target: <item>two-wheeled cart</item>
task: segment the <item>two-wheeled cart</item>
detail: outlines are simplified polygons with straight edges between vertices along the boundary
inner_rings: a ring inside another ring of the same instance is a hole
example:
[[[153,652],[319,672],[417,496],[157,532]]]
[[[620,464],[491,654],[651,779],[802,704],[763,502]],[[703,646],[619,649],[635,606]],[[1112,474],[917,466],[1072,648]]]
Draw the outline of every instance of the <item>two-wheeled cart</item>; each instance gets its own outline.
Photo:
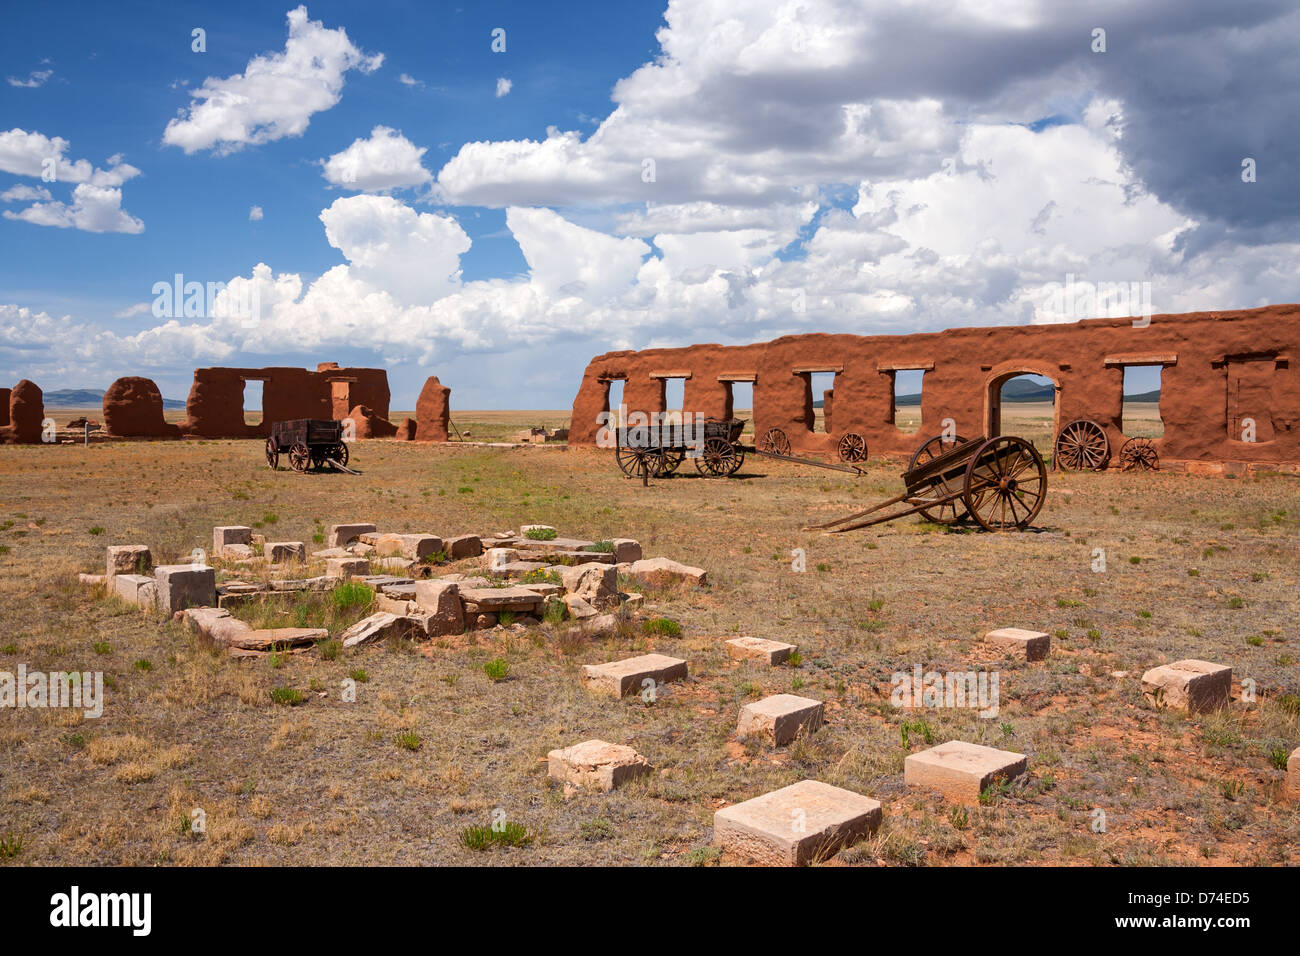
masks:
[[[838,519],[804,529],[838,533],[864,528],[918,513],[929,520],[947,525],[972,520],[987,531],[1022,530],[1029,526],[1044,504],[1047,488],[1047,470],[1041,457],[1030,441],[1014,436],[965,440],[955,437],[936,436],[923,444],[913,456],[908,470],[903,473],[904,492],[886,501]]]

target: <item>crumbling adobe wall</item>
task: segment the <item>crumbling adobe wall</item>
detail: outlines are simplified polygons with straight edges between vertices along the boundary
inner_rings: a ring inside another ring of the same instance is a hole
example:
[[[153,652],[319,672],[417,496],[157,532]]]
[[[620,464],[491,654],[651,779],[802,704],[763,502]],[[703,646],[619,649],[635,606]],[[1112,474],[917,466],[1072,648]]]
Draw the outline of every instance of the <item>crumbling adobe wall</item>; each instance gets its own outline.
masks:
[[[179,426],[165,422],[164,415],[163,398],[155,382],[147,378],[130,376],[117,379],[104,394],[102,403],[105,433],[113,437],[177,438],[180,434]]]
[[[42,390],[29,380],[24,379],[18,382],[12,390],[2,390],[8,392],[7,412],[8,422],[0,427],[0,443],[14,443],[33,444],[41,442],[42,424],[44,419],[43,396]]]
[[[946,330],[935,333],[871,336],[809,333],[736,348],[712,345],[606,353],[590,361],[574,402],[570,443],[594,444],[612,380],[624,379],[624,402],[630,411],[664,411],[664,377],[686,377],[684,410],[719,416],[727,412],[729,380],[751,375],[754,382],[754,432],[759,436],[774,426],[785,431],[795,454],[834,457],[838,439],[850,431],[865,437],[870,454],[908,454],[951,419],[960,435],[973,438],[994,429],[1001,384],[1016,374],[1031,373],[1051,379],[1057,387],[1056,429],[1077,417],[1094,420],[1106,431],[1115,459],[1122,444],[1123,370],[1126,365],[1163,365],[1160,409],[1166,432],[1154,442],[1163,459],[1300,463],[1300,374],[1292,360],[1300,350],[1300,305],[1289,304],[1246,310],[1153,316],[1145,325],[1128,318],[1084,320],[1076,323]],[[904,433],[894,424],[894,377],[901,369],[924,369],[920,430]],[[829,432],[813,432],[812,374],[835,371]],[[1246,416],[1256,421],[1258,441],[1242,441],[1239,427]]]
[[[448,431],[450,419],[449,404],[450,388],[442,385],[436,375],[427,379],[417,400],[415,433],[411,437],[419,441],[431,441],[444,442],[448,440]]]
[[[334,419],[339,408],[348,410],[364,405],[370,413],[366,428],[372,431],[385,430],[377,422],[388,425],[390,394],[385,369],[341,368],[334,363],[324,363],[315,371],[295,367],[241,368],[197,368],[187,403],[187,417],[178,430],[186,437],[217,438],[252,438],[269,436],[272,423],[293,419]],[[247,381],[262,381],[262,421],[249,426],[244,420],[244,386]]]

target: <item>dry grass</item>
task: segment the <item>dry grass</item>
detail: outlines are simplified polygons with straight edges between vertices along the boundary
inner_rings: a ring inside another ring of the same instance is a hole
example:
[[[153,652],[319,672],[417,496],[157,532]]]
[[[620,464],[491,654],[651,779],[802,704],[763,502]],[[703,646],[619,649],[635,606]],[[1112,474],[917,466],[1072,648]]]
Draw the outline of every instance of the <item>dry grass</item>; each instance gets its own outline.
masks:
[[[1300,639],[1295,632],[1299,503],[1293,478],[1200,479],[1174,475],[1056,475],[1036,534],[955,534],[911,519],[835,538],[798,529],[897,493],[899,464],[874,463],[863,479],[758,459],[729,482],[683,476],[645,488],[620,476],[606,452],[361,443],[353,452],[361,477],[268,472],[258,442],[133,443],[0,450],[0,585],[0,669],[103,670],[109,685],[102,719],[23,709],[0,720],[0,833],[24,837],[18,864],[706,863],[715,809],[810,776],[871,795],[886,804],[886,824],[876,839],[836,858],[836,864],[1250,864],[1295,861],[1300,822],[1294,805],[1281,805],[1273,750],[1300,745],[1300,718],[1279,700],[1300,691]],[[278,539],[310,541],[321,526],[370,519],[386,529],[454,534],[544,522],[585,538],[637,537],[648,551],[709,569],[708,589],[650,591],[651,612],[681,622],[682,637],[650,638],[632,626],[601,642],[550,629],[480,632],[460,641],[347,651],[330,661],[315,653],[239,661],[216,655],[180,629],[76,585],[75,572],[100,569],[106,543],[148,542],[161,562],[209,545],[214,524],[254,524]],[[963,738],[1029,754],[1028,778],[962,818],[940,799],[902,787],[903,720],[925,720],[935,740]],[[1148,709],[1137,685],[1146,667],[1186,656],[1225,662],[1258,683],[1259,703],[1193,719]],[[1001,673],[1001,716],[990,722],[969,711],[898,712],[888,704],[890,675],[917,666],[942,671],[994,667]],[[609,795],[566,794],[545,778],[546,751],[594,737],[631,744],[651,760],[657,772]],[[648,705],[635,696],[617,704],[582,691],[578,665],[655,650],[689,658],[692,676]],[[784,750],[734,740],[737,709],[755,696],[791,691],[827,701],[827,726]],[[1052,657],[1040,664],[989,661],[976,638],[1003,624],[1054,632]],[[727,659],[721,641],[744,633],[799,643],[802,665],[769,670]],[[488,824],[497,808],[537,836],[529,845],[470,851],[457,837],[467,826]],[[297,708],[272,705],[271,689],[298,688],[307,700]],[[509,663],[508,680],[491,681],[482,664],[499,656]],[[341,700],[341,682],[362,670],[356,703]],[[790,549],[807,549],[807,574],[790,571]],[[1107,572],[1092,573],[1093,548],[1106,549]],[[1107,833],[1091,832],[1093,810],[1107,811]],[[185,823],[197,807],[207,819],[203,834]],[[415,751],[396,742],[407,731],[420,739]]]

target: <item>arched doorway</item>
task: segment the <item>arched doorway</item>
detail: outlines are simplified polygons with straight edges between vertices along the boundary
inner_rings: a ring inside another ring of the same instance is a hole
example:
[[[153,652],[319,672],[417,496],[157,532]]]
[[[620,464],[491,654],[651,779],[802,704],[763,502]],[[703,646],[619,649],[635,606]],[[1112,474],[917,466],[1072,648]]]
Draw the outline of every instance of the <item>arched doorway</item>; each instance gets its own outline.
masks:
[[[1033,362],[1009,362],[998,366],[990,371],[985,381],[984,434],[991,439],[1007,432],[1007,419],[1016,421],[1012,432],[1032,441],[1044,455],[1049,454],[1060,425],[1060,384],[1049,365]]]

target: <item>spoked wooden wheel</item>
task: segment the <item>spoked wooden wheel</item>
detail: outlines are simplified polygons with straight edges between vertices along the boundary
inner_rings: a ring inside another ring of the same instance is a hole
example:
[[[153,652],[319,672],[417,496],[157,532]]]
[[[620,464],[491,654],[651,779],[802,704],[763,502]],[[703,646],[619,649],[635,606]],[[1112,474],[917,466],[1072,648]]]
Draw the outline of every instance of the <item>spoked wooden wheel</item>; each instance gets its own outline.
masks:
[[[744,459],[743,450],[722,438],[708,438],[700,455],[695,460],[696,468],[703,476],[713,478],[730,476],[739,469]]]
[[[665,449],[662,456],[660,468],[655,477],[666,477],[671,475],[680,467],[686,456],[685,450]]]
[[[968,464],[964,481],[963,500],[970,515],[987,531],[998,531],[1027,528],[1040,511],[1046,497],[1047,481],[1046,468],[1039,453],[1029,442],[1015,436],[1003,436],[989,440],[979,447]]]
[[[616,451],[616,459],[620,468],[627,476],[640,479],[644,479],[647,475],[651,477],[657,476],[662,466],[662,452],[656,448],[635,448],[620,446]]]
[[[347,442],[339,442],[334,449],[334,459],[338,464],[346,467],[349,461],[349,452]]]
[[[298,441],[292,445],[289,451],[289,461],[292,468],[301,473],[305,473],[311,465],[311,453],[307,445]]]
[[[932,485],[935,497],[952,496],[951,500],[943,504],[921,509],[919,513],[926,519],[934,523],[954,524],[968,516],[964,503],[960,495],[962,483],[956,478],[943,482],[938,482]],[[909,471],[918,466],[950,451],[958,445],[966,443],[966,439],[960,436],[950,438],[940,433],[925,441],[912,455],[908,467]]]
[[[1159,457],[1153,442],[1147,438],[1131,438],[1125,442],[1120,451],[1121,469],[1125,471],[1130,470],[1159,470]]]
[[[839,440],[837,448],[841,461],[852,463],[864,461],[867,457],[867,445],[865,439],[857,433],[848,432]]]
[[[268,438],[265,447],[265,452],[267,463],[272,470],[278,470],[279,454],[278,446],[274,438]]]
[[[770,428],[762,437],[758,443],[758,450],[785,456],[790,454],[790,444],[788,438],[783,430],[779,428]]]
[[[1109,443],[1104,430],[1093,420],[1077,419],[1067,424],[1058,435],[1054,447],[1053,465],[1071,470],[1103,470],[1110,459]]]

